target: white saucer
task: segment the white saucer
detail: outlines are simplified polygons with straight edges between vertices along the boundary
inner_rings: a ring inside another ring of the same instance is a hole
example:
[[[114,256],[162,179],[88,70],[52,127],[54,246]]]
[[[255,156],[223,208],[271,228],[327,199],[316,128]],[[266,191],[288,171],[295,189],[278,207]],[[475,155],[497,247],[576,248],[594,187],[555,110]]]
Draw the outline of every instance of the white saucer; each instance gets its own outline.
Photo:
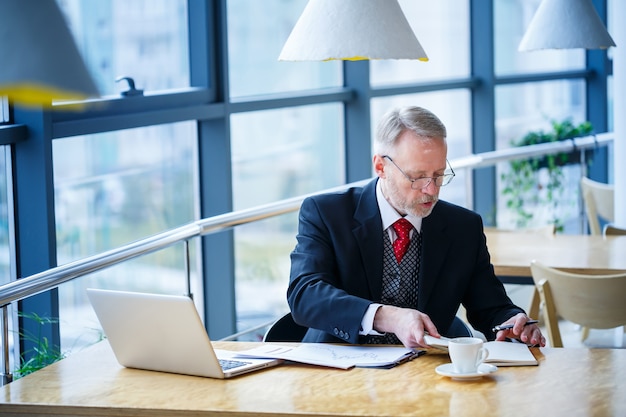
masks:
[[[478,367],[477,372],[471,373],[457,373],[454,369],[452,363],[449,363],[438,366],[435,371],[440,375],[451,377],[453,379],[457,379],[461,380],[466,379],[476,379],[488,374],[495,372],[498,368],[496,366],[488,364],[482,364]]]

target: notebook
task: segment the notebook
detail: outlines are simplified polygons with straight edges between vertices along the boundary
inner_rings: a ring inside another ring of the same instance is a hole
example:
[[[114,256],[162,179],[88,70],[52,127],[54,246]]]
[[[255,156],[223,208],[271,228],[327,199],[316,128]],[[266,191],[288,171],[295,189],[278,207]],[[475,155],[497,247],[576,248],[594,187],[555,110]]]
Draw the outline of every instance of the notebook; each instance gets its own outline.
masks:
[[[489,351],[488,357],[484,362],[498,366],[527,366],[538,365],[538,362],[526,344],[517,342],[493,341],[483,343],[485,348]],[[443,337],[439,338],[435,338],[429,335],[425,335],[425,340],[431,347],[443,350],[448,351],[448,343],[450,339]]]
[[[276,365],[283,361],[274,359],[247,359],[235,358],[236,352],[214,349],[194,304],[191,298],[184,296],[163,295],[95,289],[87,289],[87,295],[117,360],[123,366],[131,368],[224,379]]]

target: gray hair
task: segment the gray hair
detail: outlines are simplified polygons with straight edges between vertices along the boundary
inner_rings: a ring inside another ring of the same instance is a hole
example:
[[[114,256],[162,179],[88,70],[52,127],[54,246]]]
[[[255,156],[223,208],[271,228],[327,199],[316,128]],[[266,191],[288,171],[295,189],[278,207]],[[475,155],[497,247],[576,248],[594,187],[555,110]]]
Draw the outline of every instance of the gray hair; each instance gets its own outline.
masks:
[[[396,140],[404,131],[409,130],[413,131],[416,135],[432,139],[437,138],[445,140],[447,134],[445,126],[438,117],[428,110],[417,106],[408,106],[391,109],[383,116],[378,125],[376,133],[375,148],[375,152],[381,154],[388,153]]]

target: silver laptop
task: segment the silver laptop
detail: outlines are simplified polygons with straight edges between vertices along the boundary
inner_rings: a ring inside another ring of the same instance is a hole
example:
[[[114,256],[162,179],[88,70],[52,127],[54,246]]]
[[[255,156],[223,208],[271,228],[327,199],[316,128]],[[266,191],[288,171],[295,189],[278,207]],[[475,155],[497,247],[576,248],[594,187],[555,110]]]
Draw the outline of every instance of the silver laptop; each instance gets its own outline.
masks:
[[[189,297],[94,289],[87,289],[87,294],[118,362],[124,367],[216,378],[228,378],[279,364],[282,360],[235,358],[235,352],[214,349],[193,302]]]

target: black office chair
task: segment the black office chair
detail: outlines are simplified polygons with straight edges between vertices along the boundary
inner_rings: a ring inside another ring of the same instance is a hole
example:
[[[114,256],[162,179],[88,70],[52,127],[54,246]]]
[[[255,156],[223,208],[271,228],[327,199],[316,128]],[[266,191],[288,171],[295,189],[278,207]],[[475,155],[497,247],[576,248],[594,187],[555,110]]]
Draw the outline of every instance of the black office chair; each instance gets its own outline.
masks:
[[[463,337],[472,337],[473,333],[471,329],[462,319],[457,316],[456,315],[451,325],[447,331],[442,334],[448,338]]]
[[[263,340],[265,342],[301,342],[308,328],[297,324],[293,319],[291,313],[287,313],[271,325],[265,334]],[[443,335],[450,338],[457,337],[469,337],[473,336],[472,331],[466,323],[458,317],[455,317],[450,327]]]
[[[308,329],[308,328],[297,324],[293,319],[291,313],[287,313],[271,325],[265,334],[263,340],[265,342],[301,342]]]

